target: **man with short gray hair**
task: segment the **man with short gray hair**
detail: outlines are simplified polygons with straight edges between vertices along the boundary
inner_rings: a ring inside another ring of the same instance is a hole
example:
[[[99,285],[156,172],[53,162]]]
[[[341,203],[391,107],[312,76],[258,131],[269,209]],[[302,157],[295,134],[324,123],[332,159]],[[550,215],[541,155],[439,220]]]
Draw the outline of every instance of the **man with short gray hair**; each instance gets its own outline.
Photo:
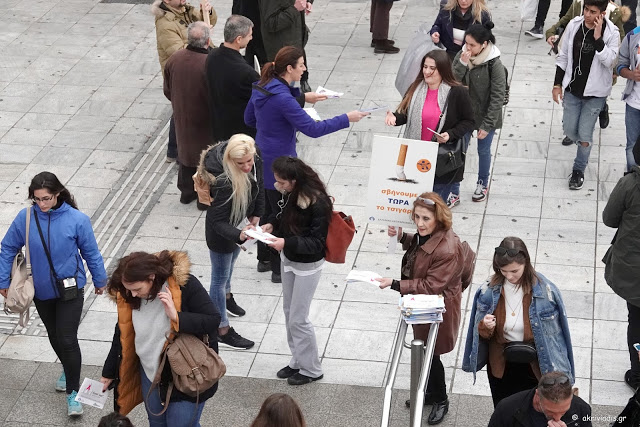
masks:
[[[570,378],[562,372],[549,372],[541,377],[538,385],[535,389],[523,391],[512,395],[504,399],[497,405],[489,423],[489,427],[512,427],[516,426],[527,427],[591,427],[591,407],[583,400],[574,394]]]
[[[241,49],[245,48],[252,38],[253,22],[247,18],[239,15],[231,15],[226,21],[224,29],[224,41],[218,49],[214,49],[209,55],[206,62],[206,76],[208,88],[213,136],[215,141],[226,141],[234,134],[243,133],[255,138],[256,130],[246,125],[244,121],[244,111],[251,96],[252,86],[260,77],[253,67],[247,64],[240,53]]]
[[[187,30],[188,46],[172,54],[165,66],[164,73],[164,94],[171,102],[173,108],[177,140],[179,170],[177,186],[181,193],[180,202],[187,205],[197,199],[192,176],[196,171],[200,158],[200,153],[212,143],[210,118],[205,73],[205,63],[207,58],[210,29],[204,22],[198,21],[190,24]],[[198,204],[198,208],[202,210],[206,209],[206,205]]]

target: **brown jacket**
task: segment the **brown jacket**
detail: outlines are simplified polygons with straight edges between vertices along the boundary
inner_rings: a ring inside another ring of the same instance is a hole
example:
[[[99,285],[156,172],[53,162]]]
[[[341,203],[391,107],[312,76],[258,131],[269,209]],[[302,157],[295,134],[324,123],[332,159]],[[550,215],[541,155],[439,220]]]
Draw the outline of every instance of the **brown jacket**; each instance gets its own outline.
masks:
[[[164,72],[164,94],[171,101],[176,132],[178,151],[178,161],[183,166],[195,168],[200,164],[200,153],[213,143],[208,100],[208,92],[205,71],[205,64],[208,53],[207,49],[188,47],[177,52],[167,61]]]
[[[467,287],[471,281],[475,255],[466,243],[461,242],[458,236],[451,230],[445,231],[441,230],[433,233],[426,243],[417,249],[418,252],[409,279],[400,281],[400,290],[402,295],[409,294],[443,294],[445,301],[446,311],[443,315],[443,321],[439,328],[434,354],[439,355],[450,352],[455,346],[457,340],[461,317],[461,296],[463,289]],[[414,337],[426,341],[428,336],[430,325],[413,325]],[[417,236],[407,234],[403,240],[403,248],[408,249],[413,245],[417,245]],[[403,259],[403,269],[406,265],[406,255]]]
[[[506,311],[504,293],[504,287],[495,309],[494,314],[496,321],[496,325],[494,329],[490,330],[485,326],[482,320],[478,325],[478,332],[480,337],[489,340],[489,368],[493,376],[497,378],[502,378],[504,373],[505,365],[505,359],[503,354],[504,346],[507,342],[504,336],[504,327],[506,316]],[[534,338],[530,323],[529,314],[530,307],[532,300],[532,293],[530,292],[524,295],[522,306],[524,329],[523,342],[534,342]],[[541,374],[537,359],[530,364],[537,379],[540,379]]]

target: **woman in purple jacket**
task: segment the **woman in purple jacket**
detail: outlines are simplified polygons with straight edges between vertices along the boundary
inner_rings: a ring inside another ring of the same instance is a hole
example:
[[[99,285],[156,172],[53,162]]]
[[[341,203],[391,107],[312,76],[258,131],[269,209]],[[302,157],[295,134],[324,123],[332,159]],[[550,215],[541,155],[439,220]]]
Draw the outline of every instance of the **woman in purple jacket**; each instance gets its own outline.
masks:
[[[272,162],[279,156],[297,156],[295,147],[296,141],[296,132],[299,131],[310,137],[317,138],[348,127],[350,122],[357,122],[368,114],[357,110],[322,121],[315,121],[305,112],[299,101],[300,90],[292,87],[293,82],[298,82],[306,69],[302,49],[286,45],[277,54],[274,62],[266,63],[262,69],[260,81],[253,86],[252,95],[244,113],[245,124],[258,129],[255,140],[260,150],[263,162],[265,197],[265,218],[278,211],[277,204],[281,197],[274,185],[275,180],[271,167]],[[259,242],[258,253],[258,272],[272,271],[272,282],[281,284],[280,271],[280,262],[278,254]]]

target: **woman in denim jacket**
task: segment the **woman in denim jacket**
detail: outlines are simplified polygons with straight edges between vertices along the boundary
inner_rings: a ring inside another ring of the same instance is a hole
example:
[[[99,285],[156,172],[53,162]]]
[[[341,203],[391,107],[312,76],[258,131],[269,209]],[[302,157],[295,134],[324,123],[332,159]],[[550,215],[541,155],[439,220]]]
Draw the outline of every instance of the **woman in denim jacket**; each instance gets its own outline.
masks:
[[[572,348],[566,312],[560,293],[556,286],[533,268],[527,248],[523,241],[516,237],[506,237],[495,250],[493,261],[494,275],[478,289],[474,297],[466,341],[462,370],[475,374],[486,365],[494,406],[501,400],[515,393],[536,387],[541,375],[553,371],[564,372],[574,383],[575,373]],[[529,361],[521,351],[516,350],[517,354],[505,352],[505,348],[513,343],[523,343],[535,346],[535,351]]]

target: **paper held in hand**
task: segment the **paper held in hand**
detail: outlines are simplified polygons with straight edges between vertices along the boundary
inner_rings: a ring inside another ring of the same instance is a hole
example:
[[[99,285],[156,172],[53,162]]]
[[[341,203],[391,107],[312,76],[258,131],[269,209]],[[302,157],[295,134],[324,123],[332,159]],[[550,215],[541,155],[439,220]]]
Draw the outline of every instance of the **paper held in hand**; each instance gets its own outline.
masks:
[[[273,240],[277,239],[277,237],[269,233],[263,232],[259,227],[254,230],[248,229],[244,231],[245,234],[250,237],[266,244],[272,243]]]
[[[108,392],[102,392],[103,385],[100,381],[96,381],[88,378],[85,378],[75,399],[77,401],[83,404],[86,404],[95,407],[99,409],[103,409],[108,397]]]
[[[374,272],[368,271],[351,270],[346,278],[346,282],[349,283],[362,282],[372,284],[379,287],[380,282],[374,279],[383,277],[378,274]]]
[[[446,311],[445,306],[444,297],[440,295],[409,294],[401,297],[399,303],[399,307],[403,317],[407,324],[419,324],[439,322],[443,321],[442,314]]]
[[[338,98],[342,97],[345,93],[336,92],[325,88],[321,86],[318,86],[317,90],[316,88],[316,93],[320,95],[326,95],[328,99],[329,98]]]
[[[318,121],[322,121],[322,120],[319,114],[315,109],[316,108],[308,107],[307,108],[303,108],[303,109],[313,120]]]

